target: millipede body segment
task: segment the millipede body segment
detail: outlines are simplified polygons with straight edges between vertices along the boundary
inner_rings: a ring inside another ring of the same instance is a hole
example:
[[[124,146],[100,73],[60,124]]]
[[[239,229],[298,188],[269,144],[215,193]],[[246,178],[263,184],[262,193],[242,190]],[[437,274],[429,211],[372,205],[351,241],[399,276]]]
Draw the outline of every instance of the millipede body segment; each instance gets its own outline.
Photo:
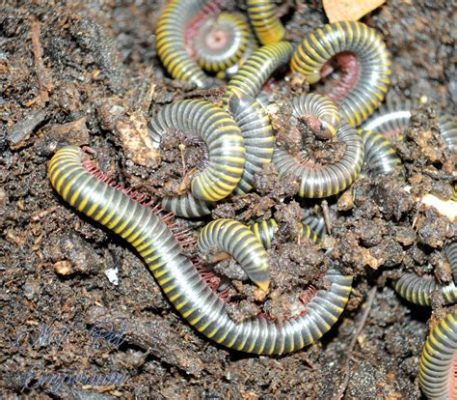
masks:
[[[445,253],[449,262],[450,263],[453,276],[454,282],[457,282],[457,241],[447,245],[445,249]]]
[[[265,249],[270,249],[275,235],[279,228],[277,221],[273,218],[270,219],[257,222],[251,225],[249,225],[249,229],[253,232],[255,236],[262,244]],[[305,223],[300,223],[300,231],[299,235],[303,238],[308,238],[317,244],[319,241],[319,236],[309,225]]]
[[[235,195],[248,193],[254,187],[254,178],[255,174],[262,170],[271,163],[273,155],[275,140],[269,118],[265,111],[255,99],[242,94],[233,94],[228,102],[228,109],[239,127],[243,136],[246,153],[246,160],[244,172],[238,185],[234,192]]]
[[[226,87],[226,92],[223,100],[226,105],[233,94],[241,94],[256,98],[263,86],[275,70],[288,63],[292,54],[292,45],[288,42],[283,41],[261,47],[254,51],[247,61],[243,64],[235,75],[231,79]]]
[[[245,149],[243,137],[239,128],[231,116],[225,111],[204,100],[183,100],[163,107],[155,117],[150,120],[149,127],[151,137],[157,148],[160,148],[162,137],[167,134],[173,134],[176,130],[202,138],[206,145],[208,152],[208,161],[204,169],[191,180],[191,193],[198,199],[208,201],[216,201],[226,197],[236,188],[244,171],[245,159]]]
[[[282,40],[285,34],[285,29],[277,15],[277,9],[272,0],[247,0],[246,2],[249,19],[259,40],[263,45],[276,43]]]
[[[402,102],[397,100],[391,100],[386,102],[386,104],[381,106],[368,120],[363,123],[362,128],[366,130],[375,132],[383,135],[387,140],[403,140],[403,131],[408,127],[411,116],[411,112],[414,107],[413,103],[409,101]]]
[[[81,150],[74,146],[67,146],[57,151],[49,163],[48,172],[51,184],[67,203],[91,219],[98,222],[130,243],[141,256],[173,306],[188,323],[208,338],[226,347],[247,353],[264,354],[283,354],[296,351],[317,340],[332,327],[342,313],[351,291],[352,277],[343,275],[335,269],[328,270],[326,277],[331,284],[328,290],[319,290],[308,304],[306,314],[279,324],[260,317],[237,323],[230,318],[226,311],[224,302],[209,288],[193,264],[183,253],[182,247],[163,220],[150,209],[133,200],[122,191],[111,186],[92,175],[83,167]],[[225,240],[222,236],[217,240]]]
[[[431,306],[431,297],[434,291],[438,291],[440,292],[446,304],[453,304],[457,302],[457,288],[454,283],[443,285],[438,284],[433,278],[427,277],[421,277],[414,273],[406,273],[401,276],[401,278],[394,282],[394,289],[399,295],[411,303],[423,306]]]
[[[195,198],[191,193],[187,193],[183,195],[171,197],[169,196],[163,198],[161,204],[162,208],[167,211],[171,212],[176,215],[180,217],[189,218],[196,218],[205,216],[211,214],[211,211],[214,206],[214,202],[209,202]]]
[[[375,175],[387,175],[392,173],[402,165],[400,158],[397,156],[395,148],[391,141],[386,138],[380,133],[363,129],[359,130],[359,132],[363,139],[365,147],[365,156],[364,165],[369,172]]]
[[[185,38],[186,27],[194,16],[205,6],[212,0],[171,0],[166,6],[160,17],[157,27],[156,34],[156,44],[158,56],[169,73],[174,79],[189,81],[199,88],[203,88],[209,85],[209,80],[203,71],[196,62],[191,57],[186,47]]]
[[[348,187],[354,180],[361,170],[364,157],[364,146],[362,138],[355,129],[349,126],[346,122],[342,122],[337,132],[336,137],[338,141],[345,143],[346,147],[344,154],[340,160],[324,165],[316,165],[305,159],[299,154],[295,156],[290,154],[286,149],[276,146],[273,158],[274,163],[281,175],[291,175],[299,178],[299,196],[309,198],[321,198],[331,196],[340,192]],[[303,116],[308,116],[312,114],[314,108],[310,107],[314,102],[309,102],[305,99],[310,95],[303,95],[292,99],[292,105],[293,115],[299,119]],[[326,97],[320,96],[323,104],[328,101]],[[313,95],[314,98],[319,95]]]
[[[421,389],[429,399],[434,400],[455,399],[457,394],[456,372],[457,352],[457,312],[452,312],[447,314],[445,318],[432,329],[422,350],[419,373],[419,381]]]
[[[341,62],[343,76],[338,87],[327,94],[341,106],[341,112],[351,126],[357,126],[376,110],[384,98],[390,85],[391,63],[390,55],[380,35],[373,29],[361,23],[345,21],[329,24],[308,33],[295,51],[291,61],[291,67],[293,71],[302,73],[311,85],[321,80],[321,71],[335,57],[340,57],[344,60],[351,60],[355,57],[356,62],[349,65],[349,61]],[[344,70],[345,64],[348,64],[349,71]]]

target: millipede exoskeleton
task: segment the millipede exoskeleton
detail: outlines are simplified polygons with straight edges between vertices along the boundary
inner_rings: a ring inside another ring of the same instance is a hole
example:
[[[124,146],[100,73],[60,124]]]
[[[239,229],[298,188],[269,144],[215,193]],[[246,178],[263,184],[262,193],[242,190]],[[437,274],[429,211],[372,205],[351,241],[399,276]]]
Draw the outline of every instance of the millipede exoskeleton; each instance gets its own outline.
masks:
[[[287,150],[278,146],[275,149],[273,161],[278,170],[281,175],[291,175],[299,178],[299,196],[309,198],[321,198],[331,196],[336,194],[347,188],[354,180],[361,170],[364,157],[364,144],[362,138],[355,129],[349,126],[346,122],[342,122],[337,132],[336,139],[346,145],[344,153],[340,159],[325,165],[318,164],[303,156],[302,153],[295,155],[290,154]],[[310,95],[303,95],[292,99],[292,111],[294,116],[299,120],[304,116],[310,116],[313,110],[309,106],[311,103],[305,100]],[[313,94],[313,98],[319,96],[322,100],[322,105],[329,100],[323,96]]]
[[[258,39],[263,45],[276,43],[282,40],[285,34],[285,29],[277,15],[277,8],[271,0],[247,0],[246,2],[249,19]]]
[[[194,57],[199,65],[205,70],[212,72],[217,72],[226,70],[236,64],[243,56],[247,48],[250,38],[249,27],[245,19],[241,14],[235,13],[222,12],[215,16],[207,18],[197,30],[192,40],[192,46]]]
[[[434,400],[455,399],[457,394],[457,373],[457,314],[455,311],[450,313],[433,328],[430,333],[422,350],[419,369],[419,383],[422,390],[428,399]]]
[[[250,229],[238,221],[229,219],[217,219],[207,224],[200,232],[198,239],[198,248],[200,253],[204,255],[211,251],[223,251],[229,253],[237,261],[248,276],[258,287],[267,293],[270,283],[270,265],[268,260],[268,256],[263,246]]]
[[[236,188],[244,171],[245,159],[245,150],[243,138],[239,128],[231,116],[225,111],[204,100],[182,100],[166,106],[161,109],[157,115],[150,120],[149,127],[151,137],[156,147],[160,148],[162,137],[167,134],[173,134],[176,130],[201,137],[205,143],[208,153],[208,159],[203,170],[193,177],[191,183],[192,194],[198,199],[209,201],[216,201],[226,197]]]
[[[156,40],[157,52],[163,64],[170,75],[174,78],[180,80],[189,81],[199,88],[203,88],[209,85],[209,79],[195,61],[190,55],[185,42],[185,35],[186,29],[192,18],[206,5],[211,2],[208,0],[171,0],[166,6],[159,20],[156,31]]]
[[[401,278],[394,282],[394,289],[399,295],[411,303],[423,306],[431,306],[431,297],[434,292],[439,291],[444,299],[445,304],[453,304],[457,302],[457,288],[453,282],[446,285],[439,285],[433,277],[421,277],[414,273],[405,273]]]
[[[233,94],[228,102],[228,109],[239,127],[243,136],[246,153],[246,160],[244,172],[238,185],[234,192],[235,195],[248,193],[253,188],[254,182],[254,175],[271,163],[274,149],[275,140],[269,118],[263,109],[256,100],[245,95],[241,94]]]
[[[364,129],[360,129],[359,132],[364,140],[365,148],[365,154],[364,167],[371,173],[377,175],[387,175],[392,173],[402,165],[400,158],[397,156],[395,147],[391,142],[380,133]]]
[[[280,324],[261,317],[235,323],[227,313],[224,302],[211,290],[194,265],[184,254],[179,242],[163,219],[150,208],[135,201],[121,190],[111,186],[92,175],[84,167],[82,161],[83,154],[79,148],[74,146],[68,146],[57,151],[49,164],[48,173],[52,186],[67,203],[91,219],[100,223],[132,245],[145,262],[172,305],[189,324],[208,338],[226,347],[247,353],[264,354],[282,354],[294,352],[316,341],[333,326],[344,309],[351,291],[352,277],[343,275],[335,269],[330,269],[325,275],[330,285],[328,289],[316,291],[307,306],[307,312],[297,318],[288,320]],[[225,240],[222,236],[216,240]]]
[[[256,98],[262,87],[273,72],[283,65],[289,62],[292,52],[292,45],[284,41],[264,46],[254,51],[248,59],[240,68],[236,74],[232,77],[227,86],[223,104],[227,104],[230,97],[234,94],[241,94]]]
[[[291,67],[293,71],[302,73],[310,84],[314,84],[320,80],[323,72],[331,67],[332,62],[337,62],[341,70],[341,77],[338,85],[326,94],[340,105],[342,114],[351,126],[356,126],[369,117],[382,102],[390,84],[391,64],[390,55],[380,35],[373,29],[359,22],[346,21],[329,24],[308,33],[295,51],[291,61]]]

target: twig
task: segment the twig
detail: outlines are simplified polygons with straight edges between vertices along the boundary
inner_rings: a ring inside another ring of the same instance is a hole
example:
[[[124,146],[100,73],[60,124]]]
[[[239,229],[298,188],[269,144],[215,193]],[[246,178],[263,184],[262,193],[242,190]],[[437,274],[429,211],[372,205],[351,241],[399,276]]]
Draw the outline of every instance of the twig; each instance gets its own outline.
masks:
[[[49,99],[49,92],[53,87],[48,71],[45,66],[43,62],[43,49],[41,45],[40,38],[41,30],[39,21],[34,19],[31,24],[31,30],[30,35],[32,43],[32,47],[34,58],[34,62],[36,74],[37,74],[39,89],[40,90],[38,99],[34,100],[39,100],[41,104],[45,104]]]
[[[334,397],[334,400],[339,400],[343,398],[345,392],[349,382],[350,376],[349,370],[347,372],[349,361],[351,358],[357,339],[361,333],[365,325],[370,311],[372,307],[375,296],[378,287],[373,287],[368,294],[368,296],[365,305],[365,309],[361,319],[358,323],[355,333],[352,339],[348,350],[346,353],[346,358],[344,363],[344,367],[343,371],[346,371],[343,382],[341,383],[340,388],[337,393]]]
[[[323,200],[321,203],[321,207],[323,212],[324,220],[328,233],[331,234],[332,232],[332,223],[330,214],[328,204],[326,200]]]

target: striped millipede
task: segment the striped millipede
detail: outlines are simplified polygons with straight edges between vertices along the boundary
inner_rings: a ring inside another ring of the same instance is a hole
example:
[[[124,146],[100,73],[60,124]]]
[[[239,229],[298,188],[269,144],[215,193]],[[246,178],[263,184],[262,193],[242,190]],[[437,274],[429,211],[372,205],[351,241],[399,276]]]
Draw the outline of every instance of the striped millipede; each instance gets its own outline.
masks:
[[[406,273],[401,276],[401,278],[394,282],[394,289],[399,295],[411,303],[423,306],[430,306],[432,293],[436,291],[440,292],[446,304],[454,304],[457,300],[457,288],[454,283],[452,283],[445,285],[441,285],[436,282],[434,278],[428,277],[421,277],[413,273]]]
[[[263,109],[256,100],[247,96],[240,94],[235,94],[229,99],[228,106],[229,110],[240,129],[244,139],[244,143],[246,150],[246,160],[244,172],[238,185],[234,192],[235,195],[244,194],[248,192],[253,188],[254,182],[254,175],[271,163],[274,149],[275,140],[269,118]]]
[[[176,79],[190,82],[200,89],[209,86],[209,79],[198,65],[190,56],[186,48],[185,39],[185,33],[186,27],[189,22],[210,0],[171,0],[165,8],[159,19],[156,31],[156,42],[157,52],[163,64],[171,76]]]
[[[308,122],[310,128],[317,137],[325,139],[329,139],[335,136],[341,123],[341,119],[339,110],[335,103],[330,98],[314,93],[308,93],[310,94],[300,96],[293,99],[292,104],[293,114]]]
[[[164,210],[171,212],[176,215],[180,217],[189,218],[194,218],[206,216],[211,214],[211,211],[215,203],[197,199],[191,193],[187,193],[181,196],[168,197],[164,197],[162,200],[161,205]]]
[[[249,34],[247,46],[243,54],[239,60],[236,64],[217,74],[217,77],[221,79],[230,79],[238,72],[240,68],[251,56],[256,49],[258,49],[258,44],[254,35],[250,30]]]
[[[445,249],[445,253],[450,264],[454,281],[455,282],[457,282],[457,242],[453,242],[453,243],[448,244]]]
[[[396,150],[392,143],[380,133],[364,129],[360,129],[359,132],[363,139],[365,147],[365,157],[364,164],[369,172],[376,175],[387,175],[393,173],[402,163],[400,159],[396,154]]]
[[[332,286],[327,290],[319,290],[308,305],[307,314],[280,324],[258,317],[251,320],[235,323],[227,314],[224,303],[206,284],[191,261],[185,256],[179,242],[174,236],[164,221],[150,209],[133,200],[121,190],[112,187],[92,175],[83,167],[81,150],[73,145],[59,149],[49,163],[48,172],[51,183],[54,188],[67,203],[91,219],[101,224],[124,239],[133,246],[143,259],[172,305],[189,324],[208,338],[226,347],[247,353],[264,354],[282,354],[296,351],[317,340],[337,321],[347,302],[351,289],[352,277],[343,275],[335,269],[329,270],[326,276]]]
[[[456,371],[457,373],[457,314],[455,311],[450,313],[433,328],[430,333],[422,350],[419,369],[419,383],[422,390],[427,397],[432,400],[455,399],[457,394]]]
[[[295,51],[291,61],[291,67],[293,71],[302,73],[311,85],[321,80],[321,70],[336,56],[343,56],[347,59],[352,59],[355,55],[355,71],[347,71],[342,78],[339,86],[327,94],[340,105],[343,116],[351,126],[356,126],[369,117],[382,102],[390,84],[391,64],[390,55],[380,35],[373,29],[359,22],[346,21],[329,24],[308,33]],[[341,62],[342,69],[345,65]]]
[[[415,104],[410,101],[406,101],[390,100],[386,105],[381,107],[376,113],[363,124],[363,129],[371,130],[380,133],[388,139],[394,139],[403,140],[403,132],[408,127]],[[457,147],[457,122],[448,114],[441,113],[438,118],[438,125],[441,135],[449,150],[456,151]]]
[[[249,19],[258,39],[263,45],[276,43],[282,40],[285,34],[285,29],[277,16],[277,9],[271,0],[247,0],[246,2]]]
[[[389,100],[376,111],[367,121],[363,123],[362,128],[366,130],[373,131],[382,135],[390,140],[403,140],[403,131],[408,127],[411,116],[411,110],[416,106],[410,101]]]
[[[274,44],[266,45],[254,51],[253,53],[232,78],[227,85],[225,95],[223,99],[225,105],[233,94],[243,94],[251,97],[256,98],[262,87],[273,72],[283,65],[289,62],[292,52],[292,45],[287,42],[279,42]]]
[[[272,245],[272,241],[279,227],[277,222],[274,218],[270,218],[270,219],[255,223],[249,226],[249,228],[254,234],[258,241],[260,241],[265,249],[270,249]],[[308,238],[317,243],[319,242],[319,237],[317,233],[308,225],[304,223],[300,223],[300,237],[304,238]]]
[[[261,243],[250,229],[238,221],[229,219],[217,219],[207,224],[200,232],[197,243],[200,254],[204,255],[215,250],[227,252],[235,259],[253,282],[264,291],[267,292],[270,284],[270,266],[267,253]]]
[[[446,144],[451,151],[457,151],[457,122],[450,115],[446,114],[442,114],[439,118],[439,127],[441,135]]]
[[[240,130],[231,116],[225,111],[204,100],[183,100],[163,107],[155,117],[150,120],[149,125],[150,136],[156,147],[160,148],[162,136],[173,130],[178,130],[201,137],[206,144],[208,151],[208,165],[191,180],[191,194],[198,199],[209,201],[216,201],[226,197],[236,188],[244,171],[245,157],[245,150],[243,138]]]
[[[327,234],[327,230],[324,217],[323,216],[319,216],[309,213],[311,214],[305,215],[305,216],[303,220],[303,224],[308,225],[312,231],[316,234],[319,239],[323,237],[323,236]]]
[[[192,43],[196,61],[203,69],[212,72],[217,72],[226,70],[236,64],[243,56],[247,48],[250,34],[248,25],[242,14],[234,13],[223,12],[213,17],[208,18],[197,31]]]
[[[342,122],[337,132],[336,136],[337,140],[346,144],[345,152],[339,161],[325,165],[317,165],[309,160],[303,160],[301,154],[295,157],[282,148],[277,146],[273,156],[273,162],[281,175],[292,175],[297,177],[300,181],[299,196],[309,198],[321,198],[331,196],[340,192],[345,189],[350,185],[361,170],[364,157],[364,145],[361,137],[354,128],[350,127],[346,122]],[[293,98],[292,102],[292,111],[294,116],[299,118],[303,115],[310,115],[312,110],[308,108],[309,102],[305,101],[309,95],[304,95]],[[326,101],[324,96],[319,96]]]

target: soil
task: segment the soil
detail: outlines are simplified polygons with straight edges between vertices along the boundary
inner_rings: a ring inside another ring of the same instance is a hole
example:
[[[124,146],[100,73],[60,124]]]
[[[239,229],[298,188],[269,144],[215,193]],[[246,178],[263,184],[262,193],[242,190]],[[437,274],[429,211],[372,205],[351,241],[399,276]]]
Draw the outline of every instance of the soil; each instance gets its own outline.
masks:
[[[443,283],[453,279],[442,249],[445,244],[457,238],[457,224],[416,203],[415,196],[432,193],[446,200],[453,194],[448,177],[457,162],[445,148],[436,124],[440,109],[455,116],[457,108],[455,44],[457,33],[448,1],[390,1],[362,21],[380,30],[393,57],[393,84],[388,96],[406,100],[427,97],[428,103],[415,111],[403,143],[396,144],[405,169],[401,174],[385,177],[361,176],[344,195],[328,200],[332,225],[331,236],[319,246],[297,234],[304,210],[320,206],[321,202],[292,200],[298,184],[291,178],[280,178],[273,166],[256,176],[256,192],[222,201],[213,211],[212,218],[227,217],[246,222],[276,217],[281,227],[269,253],[272,264],[272,291],[263,299],[233,262],[226,260],[208,275],[214,287],[227,299],[229,312],[236,320],[263,313],[278,321],[297,316],[315,290],[329,285],[323,277],[331,263],[354,276],[353,292],[342,318],[319,342],[295,354],[279,357],[250,356],[220,348],[189,327],[166,301],[160,289],[137,255],[122,241],[69,208],[53,190],[47,178],[47,163],[55,150],[66,143],[94,148],[99,169],[120,183],[157,199],[187,189],[190,174],[204,163],[206,147],[189,135],[168,138],[164,152],[159,154],[148,138],[147,121],[164,105],[183,98],[204,98],[219,102],[224,89],[193,90],[189,85],[171,80],[160,65],[155,48],[155,28],[165,0],[110,1],[0,0],[0,306],[0,397],[7,399],[134,399],[264,399],[281,398],[324,399],[421,399],[417,376],[421,348],[428,333],[430,316],[435,321],[447,311],[436,300],[432,311],[403,302],[392,289],[392,281],[406,271],[433,275]],[[297,43],[304,33],[327,22],[319,1],[298,1],[290,8],[282,7],[288,40]],[[341,146],[329,147],[302,131],[317,161],[324,163],[341,153]],[[289,94],[309,91],[289,75],[290,85],[269,84],[269,90],[278,91],[278,110],[283,110]],[[195,238],[202,224],[211,218],[191,222],[176,218],[176,224]],[[287,132],[277,132],[293,148],[297,137],[287,138]],[[196,258],[195,240],[185,250]],[[231,0],[227,9],[246,10]],[[276,127],[283,126],[279,112],[273,118]],[[332,259],[324,254],[331,247]]]

